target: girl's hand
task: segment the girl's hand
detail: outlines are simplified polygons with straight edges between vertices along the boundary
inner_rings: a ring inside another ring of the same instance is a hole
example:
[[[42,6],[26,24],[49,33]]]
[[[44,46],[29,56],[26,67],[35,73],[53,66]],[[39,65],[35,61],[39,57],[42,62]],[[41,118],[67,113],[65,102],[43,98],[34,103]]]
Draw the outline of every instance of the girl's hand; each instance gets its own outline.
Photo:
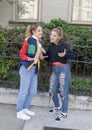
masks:
[[[64,52],[60,53],[58,53],[58,56],[63,57],[64,57],[66,53],[66,49],[64,49]]]
[[[28,61],[33,61],[35,59],[33,58],[28,57]]]
[[[40,59],[43,60],[49,56],[43,56],[42,52],[40,55]]]
[[[44,48],[42,48],[42,53],[44,53],[45,55],[46,52]]]

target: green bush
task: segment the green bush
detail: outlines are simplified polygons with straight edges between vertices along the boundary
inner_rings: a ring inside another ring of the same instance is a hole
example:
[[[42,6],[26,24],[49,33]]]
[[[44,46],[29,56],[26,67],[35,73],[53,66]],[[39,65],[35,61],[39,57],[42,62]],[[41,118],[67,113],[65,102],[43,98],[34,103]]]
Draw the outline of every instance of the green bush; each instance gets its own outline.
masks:
[[[92,51],[92,29],[90,27],[78,26],[70,25],[66,22],[60,19],[54,19],[52,20],[48,23],[42,23],[42,25],[45,31],[44,32],[44,36],[45,38],[43,40],[45,39],[44,46],[48,47],[47,46],[47,43],[49,43],[49,40],[48,40],[51,29],[57,27],[62,27],[62,28],[64,31],[64,39],[63,37],[64,41],[66,41],[69,45],[70,43],[71,38],[73,42],[73,50],[77,52],[78,58],[79,61],[92,62],[92,53],[91,55]],[[80,65],[79,63],[77,69],[81,69],[83,73],[83,71],[84,65],[86,68],[86,70],[89,74],[91,69],[92,71],[92,66],[91,64],[89,65],[86,64],[86,67],[84,64],[80,63]]]
[[[62,28],[64,31],[64,38],[63,38],[69,45],[70,43],[71,38],[73,42],[73,49],[77,52],[79,61],[83,61],[92,62],[92,31],[90,27],[77,26],[71,25],[64,21],[65,20],[58,19],[54,19],[47,23],[41,22],[41,24],[43,28],[43,39],[42,37],[43,46],[46,50],[47,49],[49,42],[49,37],[51,30],[52,29],[56,27],[62,27]],[[0,69],[0,78],[1,80],[5,80],[6,79],[11,80],[11,77],[15,76],[13,77],[16,77],[12,79],[13,81],[13,79],[19,82],[19,76],[11,72],[16,71],[17,71],[18,66],[19,62],[19,51],[22,45],[24,39],[24,35],[26,27],[29,24],[23,24],[25,25],[15,27],[11,29],[1,29],[0,27]],[[45,61],[41,63],[41,68],[40,72],[39,81],[40,86],[44,84],[46,86],[48,86],[49,82],[48,80],[50,76],[51,72],[51,67],[47,66],[47,64]],[[83,72],[84,67],[85,67],[85,71],[87,71],[87,76],[89,76],[92,71],[92,64],[77,63],[77,67],[76,67],[76,63],[72,63],[71,68],[72,66],[72,72],[76,73],[75,72],[74,67],[75,69],[75,66],[78,72],[78,75],[81,75]],[[79,81],[75,83],[79,85],[77,87],[81,85],[81,81]],[[87,87],[90,84],[85,83]],[[47,67],[49,68],[47,72]],[[78,71],[79,69],[81,71]],[[88,48],[89,47],[91,48]]]

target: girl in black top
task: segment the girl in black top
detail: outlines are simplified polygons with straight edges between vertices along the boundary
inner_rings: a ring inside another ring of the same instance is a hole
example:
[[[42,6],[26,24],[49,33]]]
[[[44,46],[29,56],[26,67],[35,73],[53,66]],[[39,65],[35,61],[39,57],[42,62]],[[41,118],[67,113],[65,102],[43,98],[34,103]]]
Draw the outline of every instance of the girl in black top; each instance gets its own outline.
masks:
[[[63,36],[63,33],[62,28],[59,27],[57,28],[52,29],[50,37],[50,42],[51,42],[48,48],[47,53],[48,57],[47,60],[53,64],[53,71],[51,75],[51,77],[49,93],[52,97],[53,102],[55,107],[50,110],[49,112],[56,112],[60,111],[61,112],[60,115],[58,115],[56,119],[54,120],[59,121],[67,117],[68,101],[69,84],[70,82],[71,76],[70,67],[68,63],[68,59],[74,59],[76,56],[67,46],[62,40]],[[60,106],[58,94],[57,92],[59,88],[60,93],[60,96],[62,100],[62,107]],[[59,87],[58,86],[59,84]]]

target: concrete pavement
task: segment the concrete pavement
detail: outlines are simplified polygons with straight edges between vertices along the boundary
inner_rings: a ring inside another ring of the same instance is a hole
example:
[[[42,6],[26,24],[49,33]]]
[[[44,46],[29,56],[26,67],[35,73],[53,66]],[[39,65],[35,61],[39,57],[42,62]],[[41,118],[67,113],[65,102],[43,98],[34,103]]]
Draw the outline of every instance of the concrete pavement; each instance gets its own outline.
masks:
[[[16,118],[16,111],[15,107],[16,107],[13,103],[12,105],[6,104],[0,104],[0,130],[43,130],[44,127],[49,127],[62,128],[66,128],[76,130],[92,130],[92,111],[79,110],[69,109],[68,114],[68,118],[62,121],[58,122],[57,122],[54,120],[56,116],[55,114],[51,114],[47,111],[49,111],[49,109],[50,108],[46,107],[31,106],[31,108],[29,108],[37,114],[28,121],[23,121]]]
[[[62,121],[58,122],[55,121],[56,115],[57,114],[51,114],[47,111],[49,111],[49,108],[43,107],[33,107],[32,109],[36,114],[32,119],[26,122],[24,127],[23,130],[43,130],[43,128],[48,126],[49,127],[61,128],[65,128],[75,130],[92,130],[92,111],[87,111],[77,110],[69,109],[69,111],[68,118]]]
[[[0,91],[0,130],[43,130],[45,126],[46,127],[64,128],[66,128],[74,130],[92,130],[92,97],[78,96],[73,95],[69,95],[69,105],[68,118],[60,122],[55,122],[55,120],[54,120],[56,116],[55,114],[51,114],[47,111],[49,111],[49,107],[53,106],[53,103],[50,101],[49,103],[49,98],[48,93],[38,93],[34,98],[32,102],[32,105],[31,110],[35,112],[37,114],[28,121],[23,121],[16,118],[16,103],[18,95],[18,90],[9,89],[1,88]],[[49,129],[47,130],[51,130],[53,129]]]
[[[0,130],[23,130],[24,124],[25,122],[21,120],[19,120],[16,118],[16,114],[15,105],[11,105],[7,104],[8,105],[4,104],[0,104]]]

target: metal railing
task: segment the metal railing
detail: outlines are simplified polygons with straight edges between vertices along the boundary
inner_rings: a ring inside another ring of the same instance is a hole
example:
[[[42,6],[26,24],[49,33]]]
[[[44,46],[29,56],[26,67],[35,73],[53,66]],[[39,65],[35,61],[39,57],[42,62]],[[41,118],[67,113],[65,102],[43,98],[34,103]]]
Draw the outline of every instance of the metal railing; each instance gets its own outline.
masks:
[[[71,40],[70,45],[70,46],[73,50],[77,52],[77,60],[72,60],[70,61],[72,76],[70,88],[70,93],[84,95],[88,95],[92,96],[92,55],[91,57],[92,50],[92,46],[84,45],[85,46],[79,45],[75,45],[73,44],[73,40]],[[19,77],[18,73],[19,55],[19,50],[21,46],[20,44],[12,42],[4,42],[0,41],[0,87],[5,87],[18,88],[19,86]],[[47,63],[46,61],[42,61],[41,64],[41,69],[39,74],[39,78],[38,89],[40,91],[48,91],[49,85],[49,79],[52,69],[52,65]]]

